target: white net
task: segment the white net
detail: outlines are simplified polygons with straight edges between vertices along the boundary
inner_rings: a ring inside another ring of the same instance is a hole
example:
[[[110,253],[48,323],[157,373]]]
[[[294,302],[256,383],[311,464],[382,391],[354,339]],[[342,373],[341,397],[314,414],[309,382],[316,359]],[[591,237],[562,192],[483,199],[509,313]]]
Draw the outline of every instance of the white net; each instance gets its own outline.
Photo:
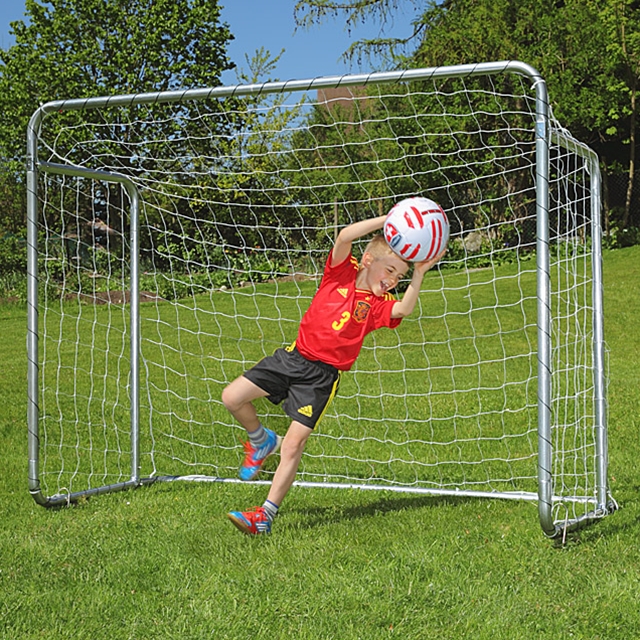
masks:
[[[139,264],[141,358],[140,377],[140,464],[143,477],[182,475],[235,479],[242,456],[243,431],[220,405],[221,389],[261,358],[296,339],[297,326],[316,289],[337,230],[348,223],[384,213],[402,197],[424,194],[442,204],[452,224],[449,250],[440,267],[427,275],[416,312],[397,329],[371,333],[353,370],[343,376],[338,396],[310,439],[298,475],[298,481],[386,487],[404,490],[485,492],[528,497],[537,493],[537,372],[535,106],[529,80],[516,75],[359,85],[310,94],[254,92],[167,104],[136,104],[48,114],[39,135],[40,160],[125,174],[136,184],[141,197]],[[56,494],[126,481],[130,474],[130,200],[122,187],[106,181],[41,173],[39,192],[41,202],[40,401],[41,477],[45,492]],[[580,157],[554,145],[551,155],[551,251],[552,271],[554,484],[561,497],[592,499],[594,492],[594,459],[589,180]],[[265,401],[257,406],[265,424],[284,435],[289,421],[280,408]],[[276,460],[268,462],[262,478],[270,479]]]

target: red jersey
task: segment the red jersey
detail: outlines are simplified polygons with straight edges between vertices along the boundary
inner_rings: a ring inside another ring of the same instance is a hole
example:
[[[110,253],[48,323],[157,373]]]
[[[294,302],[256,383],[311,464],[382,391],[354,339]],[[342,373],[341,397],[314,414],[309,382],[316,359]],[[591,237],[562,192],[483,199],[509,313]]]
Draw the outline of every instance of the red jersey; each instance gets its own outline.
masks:
[[[401,318],[391,319],[391,312],[396,300],[392,294],[386,293],[382,296],[377,296],[368,290],[356,289],[356,279],[359,269],[358,261],[351,255],[340,264],[331,267],[331,253],[326,264],[321,284],[301,322],[296,345],[299,352],[308,360],[323,362],[345,371],[350,369],[359,355],[365,336],[372,331],[382,327],[396,328],[401,322]]]

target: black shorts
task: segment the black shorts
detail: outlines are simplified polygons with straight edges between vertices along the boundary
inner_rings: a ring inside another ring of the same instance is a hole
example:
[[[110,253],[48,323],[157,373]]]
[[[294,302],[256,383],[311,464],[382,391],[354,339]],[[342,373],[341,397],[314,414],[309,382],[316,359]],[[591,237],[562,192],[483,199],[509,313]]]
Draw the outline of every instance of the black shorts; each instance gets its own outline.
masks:
[[[268,393],[267,399],[275,404],[280,404],[284,399],[283,409],[289,417],[312,429],[321,419],[337,391],[341,372],[333,366],[321,362],[306,360],[294,346],[277,349],[273,355],[266,357],[246,372],[243,376]]]

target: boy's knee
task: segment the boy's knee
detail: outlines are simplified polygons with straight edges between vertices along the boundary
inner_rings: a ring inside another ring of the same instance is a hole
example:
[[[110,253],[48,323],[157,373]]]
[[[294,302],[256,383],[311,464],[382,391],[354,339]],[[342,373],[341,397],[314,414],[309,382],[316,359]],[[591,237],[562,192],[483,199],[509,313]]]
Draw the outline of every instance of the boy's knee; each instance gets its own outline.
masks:
[[[231,384],[223,389],[221,396],[221,400],[223,404],[228,411],[233,411],[238,409],[241,404],[238,400],[237,395],[233,391]]]
[[[305,449],[305,447],[312,430],[309,428],[301,425],[302,428],[294,429],[290,429],[287,433],[281,445],[281,455],[296,455]]]

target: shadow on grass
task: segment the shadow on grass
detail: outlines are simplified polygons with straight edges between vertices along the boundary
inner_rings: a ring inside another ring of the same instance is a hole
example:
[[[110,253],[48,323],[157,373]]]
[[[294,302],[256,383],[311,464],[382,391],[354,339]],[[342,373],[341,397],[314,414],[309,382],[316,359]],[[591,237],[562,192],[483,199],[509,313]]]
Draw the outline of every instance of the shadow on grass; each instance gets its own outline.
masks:
[[[358,504],[346,504],[347,500],[338,498],[335,505],[312,507],[288,507],[287,511],[295,521],[290,525],[302,529],[310,529],[324,525],[333,525],[386,514],[420,510],[426,508],[435,510],[433,517],[441,517],[442,513],[436,515],[437,509],[467,507],[475,510],[478,504],[486,504],[487,500],[462,496],[395,495],[380,498],[368,503],[361,497],[354,498],[350,491],[349,499]],[[564,537],[560,536],[549,540],[552,548],[561,550],[586,544],[593,545],[603,539],[615,538],[617,533],[625,535],[630,531],[636,531],[640,523],[640,514],[630,513],[625,517],[615,511],[601,520],[593,522],[569,533]],[[531,510],[531,518],[527,517],[527,526],[535,529],[543,536],[534,510]],[[503,504],[524,505],[524,502],[507,502],[495,500]]]
[[[398,512],[421,509],[426,507],[459,506],[469,503],[471,499],[466,497],[444,496],[418,496],[414,495],[398,496],[394,493],[393,497],[382,498],[368,504],[345,504],[340,499],[335,505],[312,507],[289,507],[287,512],[299,518],[297,525],[303,528],[313,528],[323,524],[334,524],[347,521],[353,521],[391,512]],[[477,499],[472,501],[477,503]]]
[[[561,536],[553,539],[555,549],[563,549],[584,544],[592,544],[603,540],[616,539],[620,537],[635,537],[640,525],[640,515],[636,505],[629,504],[627,508],[623,507],[618,503],[618,508],[603,518],[590,523],[567,534],[565,538]]]

